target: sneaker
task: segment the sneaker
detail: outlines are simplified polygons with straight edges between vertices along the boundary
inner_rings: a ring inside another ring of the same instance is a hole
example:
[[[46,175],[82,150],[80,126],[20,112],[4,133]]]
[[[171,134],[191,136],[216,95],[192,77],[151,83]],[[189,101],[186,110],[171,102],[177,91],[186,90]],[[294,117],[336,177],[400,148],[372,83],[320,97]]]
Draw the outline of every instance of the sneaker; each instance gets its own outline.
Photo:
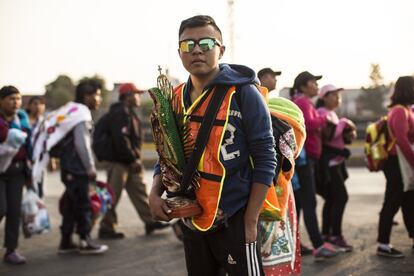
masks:
[[[170,226],[170,224],[169,223],[157,222],[153,222],[155,223],[147,224],[145,226],[145,231],[146,235],[151,235],[155,230],[159,230]]]
[[[342,237],[344,236],[331,236],[329,240],[330,243],[338,248],[339,251],[346,252],[352,252],[353,250],[353,246],[348,244],[344,238]]]
[[[21,265],[26,263],[26,259],[15,250],[14,250],[10,252],[9,252],[4,255],[4,257],[3,261],[6,263],[14,265]]]
[[[66,239],[62,238],[62,239],[59,246],[58,251],[59,254],[67,254],[71,253],[78,252],[79,248],[78,247],[75,243],[73,243],[72,239]]]
[[[115,239],[121,239],[125,238],[125,237],[124,233],[120,232],[116,232],[115,230],[110,230],[100,229],[98,234],[99,238],[100,239],[104,239],[108,240]]]
[[[327,242],[326,241],[323,245],[318,248],[313,250],[313,254],[315,259],[315,261],[322,261],[328,258],[330,258],[334,257],[338,255],[338,250],[335,249],[333,245]]]
[[[403,258],[404,256],[402,252],[391,247],[385,249],[381,247],[377,247],[377,255],[380,256],[394,258]]]
[[[300,250],[301,256],[310,255],[312,254],[313,250],[306,246],[302,244],[300,244]]]
[[[102,245],[95,243],[89,236],[84,239],[83,239],[80,240],[79,252],[81,254],[89,255],[87,254],[101,254],[105,253],[108,249],[108,246],[106,245]]]

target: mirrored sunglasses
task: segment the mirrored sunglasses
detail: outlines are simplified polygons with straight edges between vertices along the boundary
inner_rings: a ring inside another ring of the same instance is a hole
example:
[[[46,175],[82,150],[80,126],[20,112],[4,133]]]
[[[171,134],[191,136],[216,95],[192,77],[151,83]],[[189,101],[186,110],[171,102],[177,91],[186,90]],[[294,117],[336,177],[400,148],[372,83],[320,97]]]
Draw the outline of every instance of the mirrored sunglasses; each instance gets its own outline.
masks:
[[[216,45],[221,46],[220,42],[214,38],[202,38],[198,40],[191,39],[187,39],[179,42],[179,47],[180,51],[187,53],[191,53],[194,49],[197,44],[203,52],[205,52],[211,50]]]

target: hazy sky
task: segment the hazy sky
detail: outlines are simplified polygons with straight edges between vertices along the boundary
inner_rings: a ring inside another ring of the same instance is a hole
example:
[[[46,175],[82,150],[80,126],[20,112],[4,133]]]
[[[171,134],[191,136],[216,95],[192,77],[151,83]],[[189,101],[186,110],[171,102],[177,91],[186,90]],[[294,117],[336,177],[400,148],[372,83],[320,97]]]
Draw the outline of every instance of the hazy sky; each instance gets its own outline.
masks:
[[[349,0],[345,1],[331,0],[235,0],[233,21],[235,34],[234,60],[230,59],[227,0],[150,0],[146,1],[130,0],[0,0],[0,85],[13,84],[25,93],[43,93],[45,84],[51,82],[60,74],[68,74],[74,81],[86,75],[100,74],[106,79],[110,89],[113,82],[133,81],[140,87],[147,88],[156,85],[157,65],[170,68],[170,73],[184,81],[188,76],[183,68],[177,53],[178,29],[180,21],[196,14],[208,14],[214,17],[223,31],[224,43],[228,48],[223,61],[248,65],[256,70],[268,66],[284,72],[279,78],[278,88],[291,85],[296,74],[304,70],[325,76],[320,83],[333,83],[341,87],[356,88],[367,84],[371,63],[379,63],[386,81],[392,81],[401,75],[412,74],[414,70],[414,0]]]

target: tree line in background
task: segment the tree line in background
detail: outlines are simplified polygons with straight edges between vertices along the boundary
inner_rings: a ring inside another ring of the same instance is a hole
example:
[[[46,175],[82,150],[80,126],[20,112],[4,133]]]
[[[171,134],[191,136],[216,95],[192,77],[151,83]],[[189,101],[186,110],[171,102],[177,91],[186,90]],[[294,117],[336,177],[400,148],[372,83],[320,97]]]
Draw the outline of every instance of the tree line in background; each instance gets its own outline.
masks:
[[[74,101],[76,85],[74,81],[70,77],[66,75],[59,75],[55,80],[45,86],[46,91],[44,96],[47,106],[47,108],[52,110],[56,109],[70,101]],[[91,77],[84,77],[79,80],[79,82],[84,80],[91,79],[95,80],[100,83],[102,88],[101,90],[103,101],[103,107],[107,107],[109,103],[110,99],[110,93],[111,91],[107,89],[106,82],[103,76],[95,75]]]
[[[370,120],[374,120],[387,113],[387,105],[390,93],[393,83],[384,84],[384,81],[379,64],[371,64],[371,71],[369,76],[370,80],[369,86],[365,87],[361,87],[361,93],[356,100],[359,108],[369,115],[366,117]],[[68,75],[59,75],[55,80],[48,84],[46,86],[45,98],[48,109],[53,110],[61,106],[70,101],[74,100],[75,90],[76,84]],[[104,77],[97,75],[90,77],[85,77],[78,81],[86,79],[93,79],[99,82],[102,87],[102,93],[103,103],[101,109],[98,113],[98,116],[107,110],[113,98],[111,96],[112,90],[108,90]],[[146,100],[142,102],[139,112],[142,116],[142,120],[144,127],[149,129],[150,119],[149,119],[151,111],[153,105],[152,100]]]
[[[362,94],[356,100],[360,103],[363,110],[370,111],[374,117],[379,117],[387,113],[387,109],[386,104],[388,100],[390,91],[394,83],[384,84],[384,81],[379,64],[371,64],[371,72],[369,76],[370,80],[370,85],[367,87],[361,87]]]

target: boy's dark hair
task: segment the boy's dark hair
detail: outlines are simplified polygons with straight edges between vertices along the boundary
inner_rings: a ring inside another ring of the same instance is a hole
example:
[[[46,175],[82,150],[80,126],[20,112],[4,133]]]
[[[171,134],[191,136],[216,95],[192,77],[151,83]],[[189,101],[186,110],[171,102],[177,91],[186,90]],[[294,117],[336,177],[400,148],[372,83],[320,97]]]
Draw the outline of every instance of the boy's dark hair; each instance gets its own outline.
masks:
[[[219,32],[221,43],[222,41],[222,33],[220,29],[212,17],[207,15],[199,15],[183,20],[180,25],[179,32],[179,38],[185,29],[190,28],[202,27],[210,25],[213,26],[214,29]]]
[[[92,95],[96,93],[98,89],[101,89],[101,84],[97,81],[93,79],[85,79],[87,80],[83,80],[77,85],[76,90],[75,98],[75,102],[82,103],[84,102],[84,97],[87,95]]]
[[[2,99],[10,95],[15,94],[20,94],[19,90],[15,87],[10,85],[11,86],[3,86],[0,90],[0,99]]]
[[[391,97],[391,103],[388,107],[392,107],[396,105],[413,105],[414,103],[414,78],[410,76],[401,76],[403,77],[399,77],[395,85],[394,91]]]

